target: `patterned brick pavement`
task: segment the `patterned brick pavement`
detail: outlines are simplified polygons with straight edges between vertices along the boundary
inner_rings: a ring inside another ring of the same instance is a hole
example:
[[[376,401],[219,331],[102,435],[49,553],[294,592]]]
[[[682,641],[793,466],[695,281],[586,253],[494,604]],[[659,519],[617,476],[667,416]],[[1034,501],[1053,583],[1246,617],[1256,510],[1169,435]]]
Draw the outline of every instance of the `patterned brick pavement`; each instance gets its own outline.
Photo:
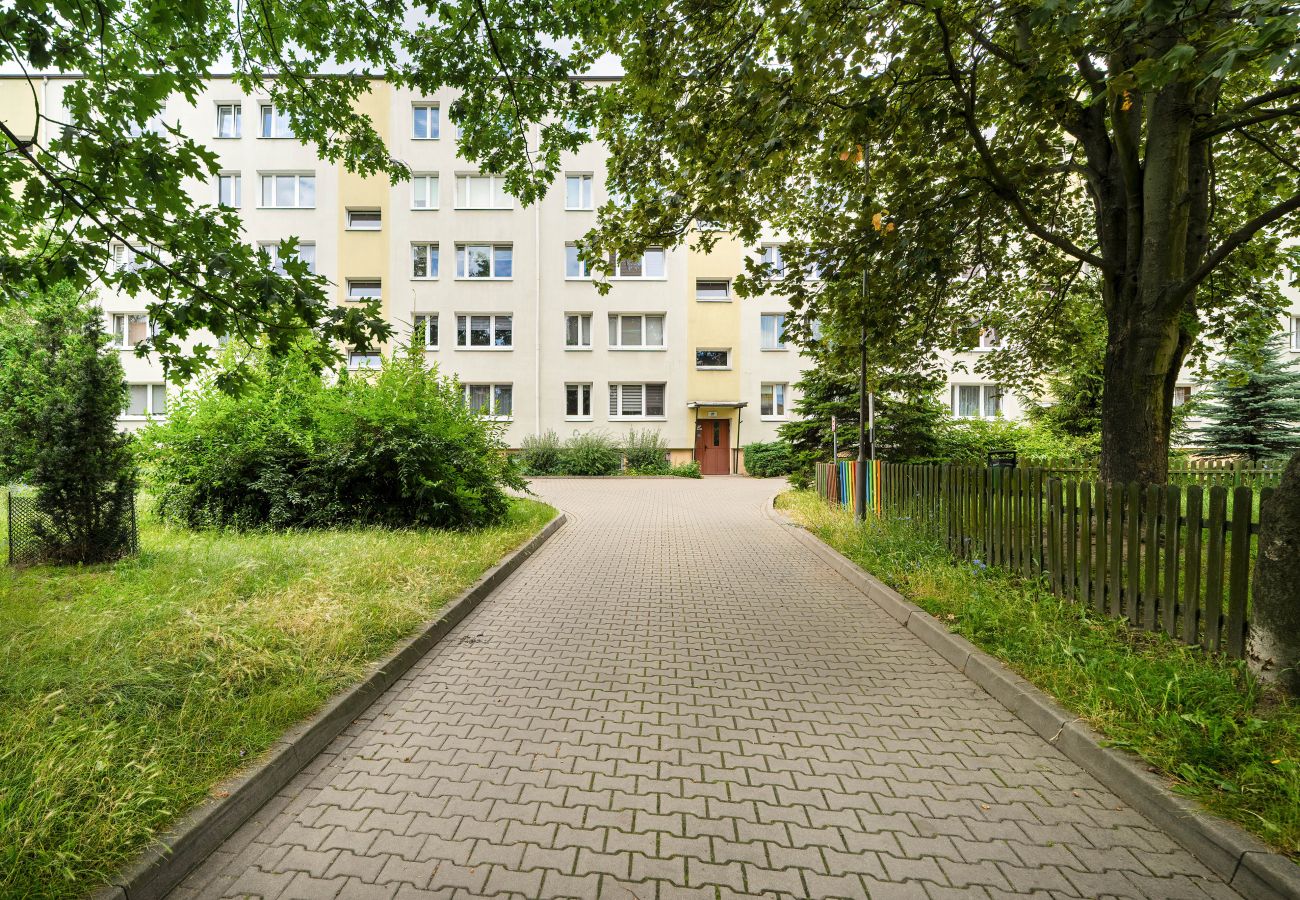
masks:
[[[1234,893],[1153,825],[1117,799],[830,570],[763,513],[778,484],[747,479],[659,480],[541,481],[541,496],[570,513],[569,524],[186,882],[172,897],[387,898],[508,896],[526,898],[849,897],[1236,897]]]

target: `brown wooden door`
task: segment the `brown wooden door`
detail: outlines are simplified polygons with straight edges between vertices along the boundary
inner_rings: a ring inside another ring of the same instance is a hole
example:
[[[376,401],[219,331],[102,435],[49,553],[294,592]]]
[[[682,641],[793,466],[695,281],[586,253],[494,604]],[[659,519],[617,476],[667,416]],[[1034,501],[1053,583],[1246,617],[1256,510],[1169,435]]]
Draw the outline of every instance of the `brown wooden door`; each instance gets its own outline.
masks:
[[[731,473],[730,458],[731,454],[729,437],[730,423],[729,419],[706,419],[697,422],[695,451],[695,458],[699,462],[702,475],[726,475]]]

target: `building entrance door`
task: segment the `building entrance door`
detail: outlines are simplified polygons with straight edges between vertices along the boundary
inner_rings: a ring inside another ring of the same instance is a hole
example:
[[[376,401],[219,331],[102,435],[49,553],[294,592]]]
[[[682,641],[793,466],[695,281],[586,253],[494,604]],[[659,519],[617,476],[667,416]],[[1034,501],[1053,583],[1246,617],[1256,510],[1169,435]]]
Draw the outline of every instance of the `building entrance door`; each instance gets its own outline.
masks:
[[[700,463],[701,475],[724,475],[731,474],[730,455],[730,421],[726,419],[698,420],[696,427],[695,458]]]

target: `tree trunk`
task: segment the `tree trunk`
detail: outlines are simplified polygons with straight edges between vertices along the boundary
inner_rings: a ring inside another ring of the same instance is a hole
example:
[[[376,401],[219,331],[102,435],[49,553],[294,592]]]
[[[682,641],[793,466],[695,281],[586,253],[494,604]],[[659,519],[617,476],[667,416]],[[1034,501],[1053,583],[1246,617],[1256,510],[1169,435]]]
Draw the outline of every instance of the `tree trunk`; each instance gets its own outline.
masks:
[[[1262,508],[1248,648],[1250,659],[1265,679],[1278,681],[1293,695],[1300,696],[1300,452],[1296,452],[1284,471],[1279,488]]]
[[[1143,309],[1148,308],[1134,288],[1108,303],[1108,343],[1105,357],[1102,407],[1101,482],[1160,484],[1167,482],[1173,391],[1191,340],[1181,330],[1177,316],[1162,318]]]

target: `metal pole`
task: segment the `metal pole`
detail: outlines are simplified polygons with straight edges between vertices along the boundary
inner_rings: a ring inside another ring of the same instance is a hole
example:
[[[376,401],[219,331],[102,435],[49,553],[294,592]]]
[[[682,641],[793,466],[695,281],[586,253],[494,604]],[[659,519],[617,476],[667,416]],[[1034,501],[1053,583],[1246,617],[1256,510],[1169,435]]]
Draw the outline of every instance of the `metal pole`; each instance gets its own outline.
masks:
[[[855,517],[858,522],[865,521],[866,499],[866,480],[865,476],[867,444],[868,395],[866,385],[867,358],[866,335],[866,326],[863,322],[860,339],[859,418],[859,429],[857,463],[857,477],[855,481]]]

